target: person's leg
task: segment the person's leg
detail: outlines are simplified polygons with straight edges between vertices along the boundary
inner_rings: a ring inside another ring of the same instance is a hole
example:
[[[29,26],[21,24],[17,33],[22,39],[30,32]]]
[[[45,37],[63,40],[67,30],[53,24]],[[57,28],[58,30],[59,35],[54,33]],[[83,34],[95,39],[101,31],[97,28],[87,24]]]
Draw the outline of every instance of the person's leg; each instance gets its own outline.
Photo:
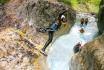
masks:
[[[48,33],[49,37],[47,41],[42,49],[42,51],[45,51],[48,46],[52,41],[54,32],[53,31],[49,31]]]
[[[43,33],[44,33],[48,30],[45,28],[37,28],[37,31]]]
[[[83,26],[84,22],[81,22],[81,26]]]
[[[87,25],[88,22],[86,20],[85,24]]]

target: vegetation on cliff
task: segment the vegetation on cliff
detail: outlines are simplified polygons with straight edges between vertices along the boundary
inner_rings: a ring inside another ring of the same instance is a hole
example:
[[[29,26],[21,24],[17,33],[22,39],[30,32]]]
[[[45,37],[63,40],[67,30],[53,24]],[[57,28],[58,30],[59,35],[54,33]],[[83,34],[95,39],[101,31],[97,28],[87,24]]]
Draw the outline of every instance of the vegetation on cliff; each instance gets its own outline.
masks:
[[[98,13],[99,9],[99,4],[101,0],[59,0],[57,1],[64,2],[66,4],[71,5],[75,10],[85,12],[93,12]]]
[[[0,4],[4,4],[8,2],[9,1],[11,0],[0,0]]]

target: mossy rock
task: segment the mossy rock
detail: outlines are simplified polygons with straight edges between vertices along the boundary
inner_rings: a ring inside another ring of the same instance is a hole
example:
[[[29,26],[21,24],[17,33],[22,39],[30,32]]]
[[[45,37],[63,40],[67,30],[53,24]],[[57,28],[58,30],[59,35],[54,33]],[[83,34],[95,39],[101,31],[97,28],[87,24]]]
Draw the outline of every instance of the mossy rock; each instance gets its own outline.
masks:
[[[8,2],[9,1],[11,0],[0,0],[0,5],[2,5]]]

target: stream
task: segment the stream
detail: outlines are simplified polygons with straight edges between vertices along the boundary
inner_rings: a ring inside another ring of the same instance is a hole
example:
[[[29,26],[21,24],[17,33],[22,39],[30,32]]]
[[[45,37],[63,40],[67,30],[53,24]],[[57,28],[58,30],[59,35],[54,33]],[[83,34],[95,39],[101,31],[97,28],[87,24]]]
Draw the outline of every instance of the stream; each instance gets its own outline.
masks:
[[[49,69],[50,70],[67,70],[71,69],[69,67],[70,64],[69,63],[71,59],[71,57],[74,55],[73,48],[79,41],[82,45],[82,46],[86,43],[92,41],[94,39],[98,32],[97,23],[95,17],[93,15],[86,13],[82,13],[80,12],[76,14],[76,21],[72,28],[71,29],[68,34],[61,36],[54,42],[49,50],[48,56],[47,57],[47,61],[46,61],[48,65]],[[88,25],[84,25],[83,27],[80,26],[80,19],[82,18],[88,18],[89,20]],[[80,33],[80,31],[78,31],[82,28],[86,31],[84,33]]]

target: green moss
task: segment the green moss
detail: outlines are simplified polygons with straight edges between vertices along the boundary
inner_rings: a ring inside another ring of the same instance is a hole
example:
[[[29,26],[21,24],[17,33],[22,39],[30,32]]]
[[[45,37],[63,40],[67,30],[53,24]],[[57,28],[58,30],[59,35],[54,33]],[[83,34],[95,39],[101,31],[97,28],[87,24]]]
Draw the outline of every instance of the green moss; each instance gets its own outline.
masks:
[[[71,6],[71,2],[68,0],[59,0],[57,1],[62,2]]]
[[[67,4],[73,7],[75,10],[85,12],[93,12],[98,13],[100,1],[102,0],[59,0],[57,1],[64,2],[66,4]]]
[[[10,0],[0,0],[0,4],[4,4],[8,2]]]

